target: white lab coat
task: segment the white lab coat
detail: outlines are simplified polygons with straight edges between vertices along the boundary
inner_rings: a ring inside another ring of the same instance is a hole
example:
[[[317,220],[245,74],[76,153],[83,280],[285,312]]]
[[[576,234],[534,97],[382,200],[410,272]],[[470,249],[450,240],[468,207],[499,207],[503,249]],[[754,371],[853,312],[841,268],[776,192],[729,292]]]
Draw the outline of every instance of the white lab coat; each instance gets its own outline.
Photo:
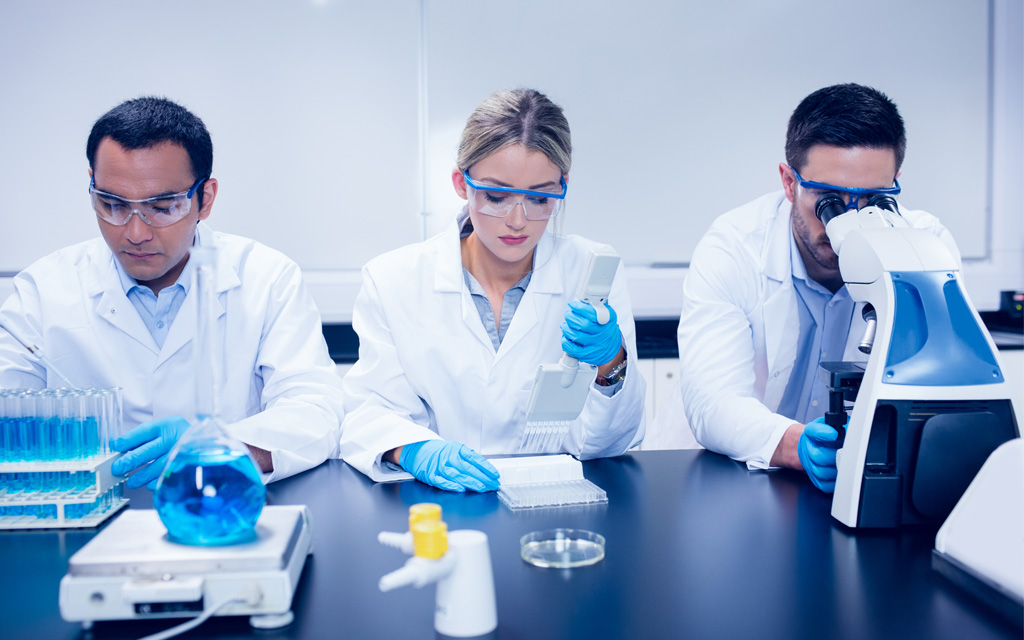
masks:
[[[689,424],[700,445],[748,464],[748,468],[768,468],[773,454],[792,419],[776,413],[796,362],[799,336],[799,298],[792,281],[790,203],[779,190],[718,217],[696,247],[684,285],[684,300],[678,332],[682,401]],[[901,215],[914,227],[929,229],[945,243],[959,262],[959,252],[950,233],[930,213],[900,209]],[[864,360],[857,347],[864,330],[861,304],[856,305],[843,360]]]
[[[219,413],[233,435],[245,443],[270,451],[275,469],[263,479],[271,481],[299,473],[336,456],[341,411],[340,382],[324,341],[319,313],[302,280],[298,266],[282,254],[252,240],[212,231],[205,223],[199,223],[200,244],[218,246],[216,311],[225,340],[225,372],[220,382]],[[121,286],[112,253],[100,238],[59,250],[33,264],[14,278],[15,291],[0,308],[0,316],[12,329],[41,346],[57,368],[79,386],[123,388],[124,430],[156,418],[179,415],[192,420],[196,411],[192,353],[196,311],[196,288],[190,289],[160,349]],[[28,387],[63,386],[6,333],[0,329],[0,387]]]
[[[353,326],[360,337],[359,360],[344,378],[346,413],[342,428],[341,457],[375,481],[408,479],[410,475],[381,464],[381,456],[394,447],[436,438],[460,442],[484,455],[516,453],[524,429],[526,405],[538,365],[557,362],[562,355],[560,324],[584,271],[590,248],[601,246],[577,236],[555,236],[546,232],[537,246],[534,274],[496,353],[464,280],[459,232],[466,215],[465,210],[444,232],[429,240],[381,255],[364,266],[362,287],[353,309]],[[635,329],[622,266],[615,277],[609,302],[616,312],[630,364],[619,392],[608,398],[593,383],[583,412],[571,427],[562,451],[585,458],[619,455],[643,438],[645,384],[636,364]]]

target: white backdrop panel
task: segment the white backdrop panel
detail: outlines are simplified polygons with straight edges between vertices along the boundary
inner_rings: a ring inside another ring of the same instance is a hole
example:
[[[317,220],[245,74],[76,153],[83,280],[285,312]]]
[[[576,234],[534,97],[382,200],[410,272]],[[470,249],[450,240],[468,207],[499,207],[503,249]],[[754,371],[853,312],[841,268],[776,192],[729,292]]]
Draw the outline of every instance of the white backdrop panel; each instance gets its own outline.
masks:
[[[802,98],[822,86],[853,81],[881,89],[897,103],[907,123],[909,143],[901,180],[904,204],[934,212],[951,228],[965,257],[985,255],[987,186],[988,15],[985,2],[863,0],[857,3],[815,0],[686,2],[587,0],[520,0],[512,4],[461,0],[428,2],[430,229],[442,229],[459,204],[447,179],[456,156],[457,137],[469,114],[483,98],[498,89],[528,87],[540,89],[565,108],[573,132],[574,158],[564,230],[614,244],[629,265],[687,262],[695,245],[715,216],[780,186],[777,166],[783,160],[787,118]]]
[[[46,2],[0,2],[0,85],[0,135],[4,152],[0,157],[0,271],[17,271],[49,251],[97,235],[95,218],[89,205],[85,143],[93,121],[122,100],[152,93],[180,102],[204,120],[214,140],[214,173],[221,185],[210,223],[216,228],[257,239],[292,256],[306,269],[357,268],[385,248],[419,240],[420,197],[418,139],[419,5],[413,1],[374,3],[351,1],[312,2],[179,0],[164,2],[50,0]]]

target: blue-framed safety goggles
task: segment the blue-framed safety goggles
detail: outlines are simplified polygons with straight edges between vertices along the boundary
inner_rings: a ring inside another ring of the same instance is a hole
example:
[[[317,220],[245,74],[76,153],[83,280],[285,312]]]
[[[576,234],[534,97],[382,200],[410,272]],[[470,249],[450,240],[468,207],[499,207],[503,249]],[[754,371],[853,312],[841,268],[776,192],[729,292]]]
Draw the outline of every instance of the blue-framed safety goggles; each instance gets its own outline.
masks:
[[[789,166],[798,180],[800,187],[809,190],[816,200],[827,194],[836,194],[843,200],[847,211],[859,209],[859,201],[862,197],[869,201],[873,196],[886,195],[894,197],[902,193],[898,180],[894,178],[894,186],[887,188],[858,188],[844,187],[804,180],[793,166]]]
[[[137,214],[148,225],[156,227],[165,227],[175,223],[187,216],[190,211],[192,198],[200,187],[208,178],[199,178],[187,191],[176,193],[156,196],[144,199],[128,199],[96,189],[94,176],[90,181],[89,191],[94,210],[100,218],[109,223],[118,226],[126,225],[133,214]]]
[[[560,177],[560,192],[550,192],[518,189],[475,182],[468,174],[468,170],[463,170],[463,176],[468,189],[468,195],[473,210],[488,216],[504,218],[518,205],[522,204],[526,220],[546,220],[557,214],[564,205],[564,201],[567,191],[567,184],[563,176]]]

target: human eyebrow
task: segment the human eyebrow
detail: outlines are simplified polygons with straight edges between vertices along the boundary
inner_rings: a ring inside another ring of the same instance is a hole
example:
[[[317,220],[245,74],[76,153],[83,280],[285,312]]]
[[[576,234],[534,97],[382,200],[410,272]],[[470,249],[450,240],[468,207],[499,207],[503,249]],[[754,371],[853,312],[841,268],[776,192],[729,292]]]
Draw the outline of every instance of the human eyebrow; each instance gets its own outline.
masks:
[[[556,188],[560,186],[560,184],[553,181],[547,181],[547,182],[529,186],[528,189],[531,190],[540,190],[547,187],[556,187]]]
[[[482,177],[474,181],[482,183],[486,181],[493,186],[496,186],[506,188],[514,188],[511,184],[489,177]]]
[[[180,191],[173,191],[169,190],[148,197],[143,200],[152,200],[169,198],[169,197],[187,193],[188,189]]]

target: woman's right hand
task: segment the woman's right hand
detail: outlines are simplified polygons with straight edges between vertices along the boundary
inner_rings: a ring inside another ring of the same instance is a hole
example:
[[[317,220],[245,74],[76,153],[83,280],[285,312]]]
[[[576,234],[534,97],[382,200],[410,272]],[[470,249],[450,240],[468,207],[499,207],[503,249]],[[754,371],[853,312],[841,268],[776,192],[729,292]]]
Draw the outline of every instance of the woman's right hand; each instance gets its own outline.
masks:
[[[459,443],[443,440],[429,440],[421,442],[403,445],[399,457],[399,464],[421,482],[446,490],[460,492],[468,490],[480,492],[493,491],[500,488],[499,473],[488,460],[468,447]]]

